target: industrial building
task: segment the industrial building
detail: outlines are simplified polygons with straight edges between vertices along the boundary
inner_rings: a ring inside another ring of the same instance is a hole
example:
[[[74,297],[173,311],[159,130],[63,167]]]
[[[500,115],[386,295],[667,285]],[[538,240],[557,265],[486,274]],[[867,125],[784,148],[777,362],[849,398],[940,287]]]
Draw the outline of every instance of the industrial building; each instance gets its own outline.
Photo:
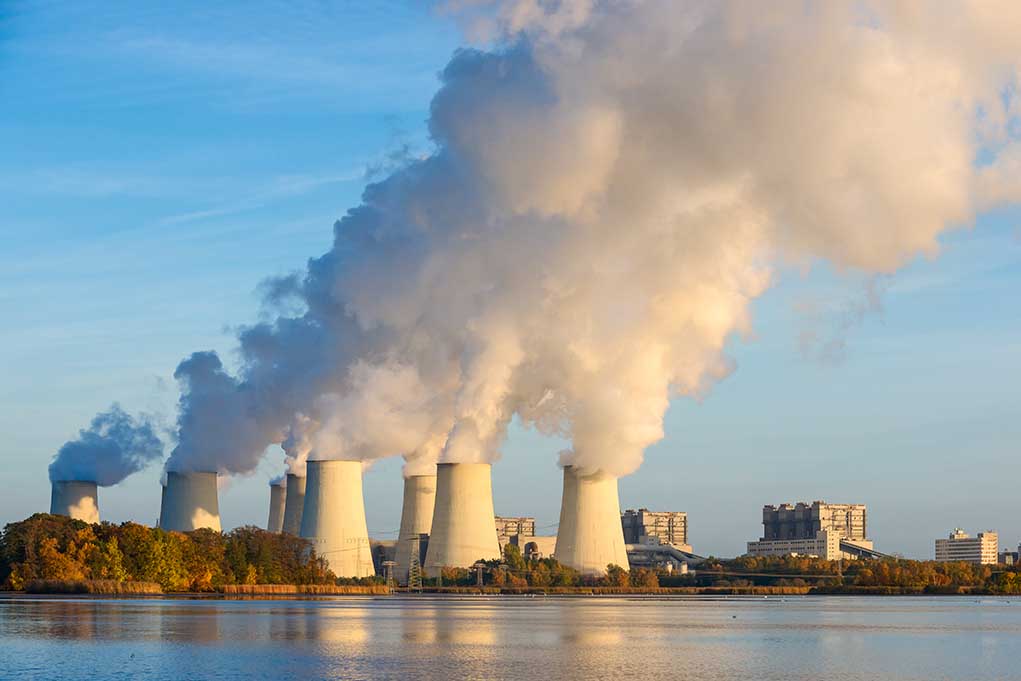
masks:
[[[61,515],[89,523],[96,523],[100,522],[98,503],[97,483],[92,481],[52,481],[50,513],[54,515]]]
[[[998,536],[996,532],[987,531],[978,533],[976,537],[972,537],[958,527],[945,539],[935,539],[935,560],[942,562],[966,562],[978,564],[996,564],[998,557]]]
[[[643,508],[637,510],[629,509],[620,515],[625,544],[659,544],[675,546],[689,553],[692,549],[688,543],[688,530],[687,515],[683,512],[653,511]]]
[[[865,504],[829,504],[822,501],[815,501],[810,504],[802,502],[796,504],[766,505],[762,511],[763,534],[759,541],[747,542],[747,555],[763,556],[804,555],[832,560],[857,558],[859,551],[849,551],[847,545],[851,545],[867,552],[872,551],[873,543],[867,539],[866,508]]]
[[[535,559],[547,558],[553,556],[556,544],[556,535],[548,535],[544,536],[535,534],[535,517],[515,517],[497,516],[495,519],[500,549],[509,544],[518,547],[524,558]]]
[[[514,535],[531,536],[535,536],[535,521],[534,517],[516,517],[496,516],[495,521],[497,534],[500,539],[501,546],[507,543],[505,539]]]
[[[412,475],[404,479],[402,514],[394,557],[396,570],[395,576],[400,584],[407,584],[412,571],[420,572],[425,560],[434,512],[436,493],[437,475]]]
[[[620,508],[617,478],[603,474],[584,475],[573,466],[564,466],[563,471],[564,481],[560,519],[554,554],[560,563],[586,574],[605,574],[608,565],[628,566],[628,557],[620,520]]]
[[[289,472],[286,476],[285,502],[284,513],[282,521],[282,532],[294,535],[298,535],[300,531],[304,506],[304,501],[307,481],[305,476],[300,476]]]
[[[278,534],[282,532],[283,524],[283,518],[285,510],[285,502],[286,488],[284,484],[276,483],[270,483],[270,504],[269,515],[267,523],[267,531]]]
[[[365,515],[362,485],[362,465],[360,461],[340,460],[314,460],[307,463],[307,479],[300,531],[300,537],[310,540],[318,556],[324,558],[331,570],[339,577],[365,577],[375,574]]]
[[[167,471],[166,476],[166,484],[163,486],[159,527],[167,531],[187,532],[202,528],[208,528],[218,532],[221,531],[218,503],[217,473],[200,471],[186,472]]]
[[[501,552],[497,539],[492,493],[491,466],[487,463],[439,463],[437,467],[435,502],[424,568],[426,575],[433,577],[439,575],[444,567],[470,567],[480,560],[500,558]]]

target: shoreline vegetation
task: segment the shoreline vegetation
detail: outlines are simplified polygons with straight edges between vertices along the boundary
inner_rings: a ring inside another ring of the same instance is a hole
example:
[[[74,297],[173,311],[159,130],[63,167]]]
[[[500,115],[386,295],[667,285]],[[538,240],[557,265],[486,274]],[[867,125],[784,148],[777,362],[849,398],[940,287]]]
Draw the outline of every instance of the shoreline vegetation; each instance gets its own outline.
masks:
[[[242,527],[223,533],[205,529],[181,534],[131,523],[90,523],[47,514],[36,514],[22,521],[8,524],[0,535],[0,591],[34,594],[115,597],[311,598],[340,595],[373,596],[410,593],[407,589],[393,588],[380,577],[353,579],[336,578],[306,540],[286,534],[275,534],[253,527]],[[980,565],[899,559],[831,561],[800,556],[770,557],[708,558],[690,574],[677,574],[640,567],[630,571],[611,564],[603,576],[582,575],[552,559],[525,559],[516,546],[508,545],[501,560],[480,561],[480,571],[445,567],[438,579],[425,579],[419,592],[432,595],[616,596],[964,595],[1021,595],[1020,566]]]

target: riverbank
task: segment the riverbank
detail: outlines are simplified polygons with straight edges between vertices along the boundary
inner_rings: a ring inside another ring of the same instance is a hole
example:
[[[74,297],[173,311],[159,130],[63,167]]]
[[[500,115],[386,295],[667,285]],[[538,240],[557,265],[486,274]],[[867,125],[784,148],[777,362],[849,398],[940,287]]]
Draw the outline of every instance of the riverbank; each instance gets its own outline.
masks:
[[[49,580],[45,583],[32,584],[32,590],[0,592],[4,595],[87,596],[100,598],[134,597],[224,599],[313,599],[324,596],[378,596],[422,594],[432,596],[668,596],[708,597],[849,596],[991,596],[1003,595],[976,588],[928,589],[917,587],[818,587],[796,586],[776,587],[754,586],[730,587],[666,587],[652,588],[630,587],[469,587],[465,586],[429,587],[412,591],[405,588],[392,588],[382,585],[225,585],[213,591],[194,592],[164,591],[155,584],[124,583],[120,584]]]

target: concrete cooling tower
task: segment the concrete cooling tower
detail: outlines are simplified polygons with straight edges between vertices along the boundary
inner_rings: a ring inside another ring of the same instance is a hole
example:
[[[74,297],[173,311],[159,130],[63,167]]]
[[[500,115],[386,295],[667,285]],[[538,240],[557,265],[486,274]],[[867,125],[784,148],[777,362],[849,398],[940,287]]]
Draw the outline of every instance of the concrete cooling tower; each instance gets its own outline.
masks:
[[[209,528],[217,531],[221,531],[221,526],[218,508],[217,485],[217,474],[213,472],[167,472],[159,522],[159,527],[165,530],[185,532],[201,528]]]
[[[628,561],[621,523],[617,479],[606,475],[579,476],[572,467],[567,465],[564,469],[564,481],[561,514],[554,556],[561,563],[586,574],[605,574],[608,565],[613,564],[628,569]]]
[[[318,556],[326,559],[331,570],[339,577],[362,577],[375,575],[368,536],[363,499],[361,461],[324,460],[320,461],[308,461],[306,486],[300,532],[300,536],[310,540]]]
[[[269,516],[267,526],[267,531],[273,533],[278,533],[282,532],[285,509],[285,501],[286,489],[284,485],[276,484],[270,484],[270,501]]]
[[[96,523],[100,522],[98,506],[97,483],[89,481],[54,481],[52,484],[50,514],[67,516],[73,519],[80,520],[90,523]]]
[[[306,477],[288,473],[286,479],[285,504],[282,531],[294,535],[298,535],[301,529],[302,519],[306,489]]]
[[[399,582],[403,584],[407,582],[412,552],[425,546],[419,540],[422,534],[428,535],[431,530],[435,502],[437,477],[433,475],[416,475],[404,479],[404,486],[402,515],[395,553],[396,570],[395,575]],[[419,561],[422,562],[422,556],[418,555]]]
[[[443,567],[471,567],[477,560],[499,558],[501,552],[496,535],[490,464],[476,463],[440,463],[437,468],[437,480],[434,512],[425,564],[425,573],[431,577],[437,576]]]

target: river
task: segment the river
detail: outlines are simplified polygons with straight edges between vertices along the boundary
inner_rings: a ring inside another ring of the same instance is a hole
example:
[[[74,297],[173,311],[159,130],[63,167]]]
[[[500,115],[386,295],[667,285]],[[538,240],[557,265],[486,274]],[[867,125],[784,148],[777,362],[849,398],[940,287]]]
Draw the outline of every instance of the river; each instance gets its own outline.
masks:
[[[7,679],[470,679],[587,679],[616,678],[762,681],[886,679],[904,681],[1021,679],[1021,598],[957,597],[799,597],[740,598],[510,597],[339,597],[314,600],[113,599],[8,596],[0,598],[0,678]]]

